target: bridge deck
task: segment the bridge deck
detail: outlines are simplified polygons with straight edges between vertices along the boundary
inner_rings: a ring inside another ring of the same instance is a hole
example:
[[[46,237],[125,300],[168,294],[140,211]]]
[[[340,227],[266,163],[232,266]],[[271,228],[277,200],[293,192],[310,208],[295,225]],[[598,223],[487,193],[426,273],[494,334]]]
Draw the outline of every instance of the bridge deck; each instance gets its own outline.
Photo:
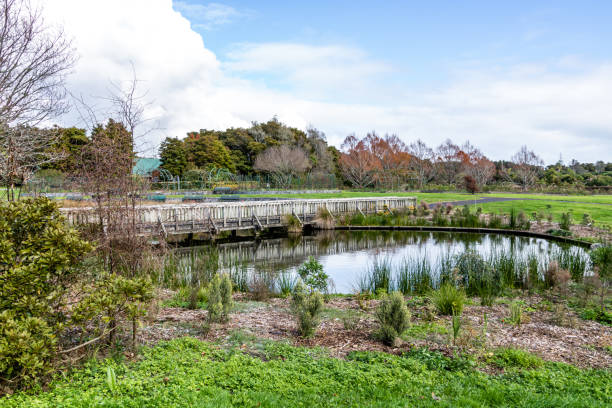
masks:
[[[284,226],[287,216],[296,216],[302,224],[311,224],[321,209],[327,209],[334,217],[360,212],[365,214],[398,209],[413,208],[416,204],[416,197],[377,197],[372,198],[338,199],[309,199],[274,201],[248,201],[233,203],[209,203],[142,206],[136,208],[136,222],[139,232],[144,235],[159,234],[214,233],[222,231],[246,229],[258,229]],[[73,225],[97,223],[99,218],[93,207],[61,209],[69,224]]]

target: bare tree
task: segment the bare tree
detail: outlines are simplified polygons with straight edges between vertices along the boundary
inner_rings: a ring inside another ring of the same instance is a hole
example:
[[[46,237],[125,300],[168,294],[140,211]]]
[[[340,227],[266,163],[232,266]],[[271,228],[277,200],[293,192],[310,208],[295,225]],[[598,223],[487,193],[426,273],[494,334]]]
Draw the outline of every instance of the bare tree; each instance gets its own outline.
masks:
[[[33,8],[28,0],[0,0],[0,121],[8,124],[23,123],[34,125],[64,112],[67,107],[65,100],[65,79],[76,62],[71,42],[66,36],[61,28],[53,29],[45,25],[40,9]]]
[[[278,185],[285,187],[289,186],[293,177],[297,175],[302,174],[307,171],[310,165],[308,158],[302,149],[298,148],[293,148],[285,145],[270,147],[258,155],[255,161],[254,169],[269,173]]]
[[[477,148],[467,141],[460,149],[457,155],[461,159],[462,170],[465,174],[470,176],[474,179],[478,186],[484,186],[495,176],[496,170],[495,164],[491,161]]]
[[[433,150],[429,147],[422,140],[418,139],[417,141],[409,145],[409,153],[411,156],[410,165],[415,174],[419,188],[421,188],[429,181],[433,178],[434,172],[433,160],[435,156]]]
[[[522,186],[523,190],[526,191],[535,184],[542,167],[544,164],[543,160],[532,151],[528,150],[527,146],[522,146],[519,151],[512,156],[511,159],[513,166],[511,170],[506,170],[505,172],[508,178],[513,179],[518,182],[518,184]]]
[[[0,123],[0,181],[6,189],[6,197],[10,202],[20,198],[15,193],[15,186],[27,183],[33,175],[42,165],[61,159],[63,156],[60,152],[54,151],[51,148],[60,135],[57,129],[40,129],[24,125],[12,126]]]
[[[460,148],[449,139],[447,139],[444,143],[438,146],[435,153],[435,161],[436,173],[440,179],[447,184],[454,184],[461,169],[461,161],[459,155]]]

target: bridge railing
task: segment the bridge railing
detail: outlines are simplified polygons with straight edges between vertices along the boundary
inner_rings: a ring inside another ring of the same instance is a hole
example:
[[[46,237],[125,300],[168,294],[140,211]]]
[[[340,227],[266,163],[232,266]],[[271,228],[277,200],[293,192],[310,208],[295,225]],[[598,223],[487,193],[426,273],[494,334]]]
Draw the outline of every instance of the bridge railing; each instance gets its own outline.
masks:
[[[312,216],[316,214],[322,209],[326,209],[333,215],[361,212],[366,213],[372,213],[388,209],[392,210],[412,208],[416,205],[416,199],[412,197],[382,197],[378,198],[321,199],[288,200],[276,201],[247,201],[235,203],[212,203],[141,206],[136,208],[137,223],[141,224],[168,223],[179,223],[212,220],[217,223],[225,220],[250,219],[254,216],[260,219],[278,218],[294,214],[298,216]],[[99,219],[94,207],[60,209],[69,223],[75,225],[79,224],[96,223]]]

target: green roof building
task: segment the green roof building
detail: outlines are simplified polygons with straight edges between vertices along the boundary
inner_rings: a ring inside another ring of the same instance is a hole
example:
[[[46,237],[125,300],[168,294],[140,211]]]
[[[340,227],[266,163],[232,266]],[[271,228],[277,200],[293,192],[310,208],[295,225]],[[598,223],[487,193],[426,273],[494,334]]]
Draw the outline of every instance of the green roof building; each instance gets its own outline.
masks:
[[[132,174],[144,176],[150,176],[156,170],[158,170],[162,163],[160,159],[154,158],[136,158],[134,166],[132,170]]]

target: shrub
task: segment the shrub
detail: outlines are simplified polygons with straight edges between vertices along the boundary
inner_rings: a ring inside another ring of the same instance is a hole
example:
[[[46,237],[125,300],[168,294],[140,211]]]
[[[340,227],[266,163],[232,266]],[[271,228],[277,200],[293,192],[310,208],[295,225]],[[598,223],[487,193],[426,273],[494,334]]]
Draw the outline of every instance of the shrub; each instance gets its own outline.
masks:
[[[292,302],[291,306],[292,312],[297,319],[299,334],[303,337],[310,337],[314,334],[319,323],[323,305],[323,298],[321,294],[314,290],[308,290],[301,281],[296,284],[292,297]]]
[[[472,194],[479,192],[479,189],[476,181],[472,176],[466,175],[464,177],[464,184],[467,191]]]
[[[601,283],[600,288],[600,295],[601,311],[603,312],[605,308],[605,297],[609,284],[612,279],[612,245],[598,247],[593,250],[590,255],[593,265]]]
[[[564,230],[569,231],[572,223],[572,217],[570,212],[566,212],[561,214],[561,220],[559,226],[560,229]]]
[[[233,305],[232,292],[232,282],[228,274],[224,274],[220,284],[220,291],[222,307],[222,320],[227,321],[229,317],[229,314]]]
[[[462,312],[466,296],[464,291],[448,282],[443,284],[442,284],[440,288],[431,294],[431,299],[439,314],[444,315],[452,315],[454,310],[459,314]]]
[[[209,322],[218,322],[222,320],[223,312],[223,308],[221,290],[221,280],[218,274],[216,274],[211,281],[209,286],[208,295],[208,305],[207,303],[208,318]]]
[[[306,285],[313,290],[317,290],[324,293],[327,292],[329,276],[324,272],[323,267],[314,257],[310,256],[308,260],[298,268],[297,272],[304,283]]]
[[[64,221],[55,204],[45,198],[0,204],[0,384],[29,384],[51,371],[51,361],[56,352],[58,337],[67,318],[61,311],[68,305],[67,290],[71,282],[78,276],[76,267],[84,255],[92,249],[90,244],[80,239],[76,231],[66,227]]]
[[[510,316],[508,321],[512,324],[518,326],[520,326],[523,321],[523,305],[521,302],[517,301],[516,302],[512,302],[510,306]]]
[[[401,335],[409,326],[410,322],[410,313],[407,308],[403,297],[400,292],[394,292],[383,298],[375,313],[376,318],[380,326],[376,334],[379,339],[384,343],[391,346],[395,343],[397,337]]]

